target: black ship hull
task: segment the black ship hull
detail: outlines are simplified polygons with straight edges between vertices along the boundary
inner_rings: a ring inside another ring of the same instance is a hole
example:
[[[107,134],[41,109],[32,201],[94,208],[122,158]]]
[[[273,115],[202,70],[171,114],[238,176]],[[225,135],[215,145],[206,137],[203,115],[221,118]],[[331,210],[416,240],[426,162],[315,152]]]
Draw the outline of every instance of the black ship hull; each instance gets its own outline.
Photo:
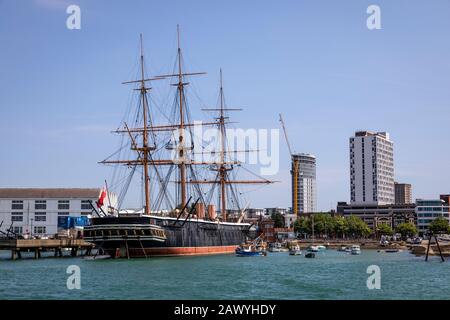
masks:
[[[186,220],[166,217],[141,216],[137,217],[114,217],[92,218],[92,226],[84,227],[84,240],[91,242],[108,254],[114,257],[138,257],[161,256],[198,255],[232,253],[238,245],[253,237],[255,232],[250,231],[250,225],[245,223],[221,223],[197,219]]]

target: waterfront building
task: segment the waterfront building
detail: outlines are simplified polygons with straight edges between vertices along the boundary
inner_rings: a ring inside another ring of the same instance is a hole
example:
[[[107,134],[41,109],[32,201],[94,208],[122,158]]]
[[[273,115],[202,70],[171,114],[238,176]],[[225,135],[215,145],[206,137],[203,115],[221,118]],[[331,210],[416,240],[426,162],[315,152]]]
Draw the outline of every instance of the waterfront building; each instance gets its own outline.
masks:
[[[398,204],[413,203],[412,198],[412,189],[411,184],[402,183],[398,183],[396,181],[394,185],[395,191],[395,203]]]
[[[227,221],[236,221],[239,217],[241,213],[241,211],[237,209],[227,209],[226,211],[227,213],[226,218],[227,216]]]
[[[96,207],[95,202],[98,200],[102,189],[94,188],[89,189],[85,188],[55,189],[27,188],[0,188],[0,224],[3,220],[3,223],[0,230],[5,231],[11,227],[13,232],[20,234],[38,235],[42,236],[47,235],[55,235],[58,231],[58,220],[61,221],[60,217],[78,217],[85,216],[89,217],[93,211],[91,203]],[[115,207],[117,203],[117,198],[115,194],[110,192],[103,200],[104,203],[101,209],[105,212],[111,207]]]
[[[267,219],[260,221],[259,227],[260,233],[262,233],[265,240],[269,242],[274,242],[275,240],[275,232],[274,221],[271,219]]]
[[[351,204],[380,205],[391,204],[395,202],[394,181],[393,144],[389,137],[389,134],[385,132],[379,132],[375,133],[368,131],[357,131],[354,137],[350,137],[350,170]]]
[[[284,216],[284,215],[288,213],[290,211],[286,208],[276,207],[272,208],[265,208],[265,216],[269,218],[271,218],[273,214],[278,213]]]
[[[416,217],[415,204],[389,204],[383,205],[369,204],[365,205],[351,204],[344,202],[338,202],[336,213],[345,217],[352,215],[358,216],[373,230],[381,224],[386,224],[394,229],[399,224],[405,222],[416,224]]]
[[[263,208],[248,208],[246,211],[246,217],[249,218],[259,218],[265,215],[265,209]]]
[[[444,200],[446,196],[442,195],[440,199],[430,199],[432,200],[418,199],[416,201],[416,208],[415,208],[417,216],[417,227],[420,234],[426,233],[430,225],[435,218],[441,217],[447,219],[450,223],[449,213],[450,215],[450,210],[449,203],[447,197],[447,202]]]
[[[445,203],[450,205],[450,194],[443,194],[445,195],[440,195],[440,199],[444,201]]]
[[[287,228],[274,228],[275,237],[278,242],[282,242],[288,240],[292,240],[296,238],[296,235],[293,229],[294,228],[289,228],[285,227]]]
[[[292,167],[291,171],[292,179],[292,206],[294,213],[296,208],[299,215],[306,213],[316,212],[317,204],[316,169],[316,157],[311,154],[300,153],[300,154],[292,154]]]
[[[288,211],[285,215],[284,213],[284,224],[286,228],[293,228],[295,221],[297,220],[298,216],[289,212]]]

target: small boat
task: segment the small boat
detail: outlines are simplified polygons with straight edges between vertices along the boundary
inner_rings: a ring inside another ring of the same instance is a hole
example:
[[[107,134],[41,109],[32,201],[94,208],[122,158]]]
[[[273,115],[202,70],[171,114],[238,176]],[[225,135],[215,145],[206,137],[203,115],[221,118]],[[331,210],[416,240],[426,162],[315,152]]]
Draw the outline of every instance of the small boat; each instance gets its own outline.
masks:
[[[266,245],[259,237],[252,242],[243,243],[236,248],[235,251],[236,255],[241,257],[246,256],[267,256]]]
[[[400,251],[399,249],[385,249],[384,252],[389,253],[396,253]]]
[[[360,246],[358,245],[352,245],[351,250],[351,254],[354,255],[359,255],[361,252]]]
[[[86,256],[82,259],[87,260],[100,260],[111,259],[111,256],[109,255],[93,255],[89,256]]]
[[[307,252],[309,253],[305,254],[305,258],[315,258],[315,253],[313,252]]]
[[[271,252],[281,252],[282,247],[281,243],[277,242],[276,243],[272,243],[269,245],[269,249],[267,249]]]
[[[327,249],[327,247],[323,245],[318,245],[320,246],[317,246],[319,250],[319,251],[323,251]]]
[[[307,249],[308,252],[319,252],[319,247],[314,245],[310,245]]]
[[[339,247],[337,251],[341,252],[345,252],[347,248],[346,246],[341,246],[340,249]]]
[[[289,251],[289,255],[293,255],[291,256],[297,255],[301,255],[302,253],[300,247],[298,245],[294,245],[296,246],[291,247]]]
[[[263,250],[259,248],[257,248],[251,245],[247,245],[243,244],[245,245],[240,245],[240,246],[236,248],[235,252],[237,256],[243,257],[250,256],[265,256],[266,254],[265,250]]]

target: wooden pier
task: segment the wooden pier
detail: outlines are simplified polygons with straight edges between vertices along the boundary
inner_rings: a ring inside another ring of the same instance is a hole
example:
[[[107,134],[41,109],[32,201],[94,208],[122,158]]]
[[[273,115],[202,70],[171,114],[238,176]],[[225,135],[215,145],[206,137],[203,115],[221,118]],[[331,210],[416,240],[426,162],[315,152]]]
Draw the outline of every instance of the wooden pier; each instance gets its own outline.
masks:
[[[94,246],[95,245],[82,239],[0,239],[0,250],[11,250],[11,259],[14,260],[22,258],[22,252],[34,252],[34,258],[37,259],[41,258],[41,251],[54,251],[54,257],[63,257],[62,250],[67,248],[70,249],[72,258],[73,257],[77,256],[80,250],[85,250],[88,255]]]

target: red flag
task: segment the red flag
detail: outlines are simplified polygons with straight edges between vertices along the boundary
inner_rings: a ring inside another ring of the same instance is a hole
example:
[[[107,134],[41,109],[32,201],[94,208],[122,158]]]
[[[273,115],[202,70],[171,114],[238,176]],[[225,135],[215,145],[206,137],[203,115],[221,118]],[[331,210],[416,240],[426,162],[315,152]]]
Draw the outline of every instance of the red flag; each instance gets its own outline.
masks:
[[[101,192],[97,201],[96,202],[98,208],[102,207],[104,204],[104,200],[106,196],[106,191],[103,187],[101,191]]]

